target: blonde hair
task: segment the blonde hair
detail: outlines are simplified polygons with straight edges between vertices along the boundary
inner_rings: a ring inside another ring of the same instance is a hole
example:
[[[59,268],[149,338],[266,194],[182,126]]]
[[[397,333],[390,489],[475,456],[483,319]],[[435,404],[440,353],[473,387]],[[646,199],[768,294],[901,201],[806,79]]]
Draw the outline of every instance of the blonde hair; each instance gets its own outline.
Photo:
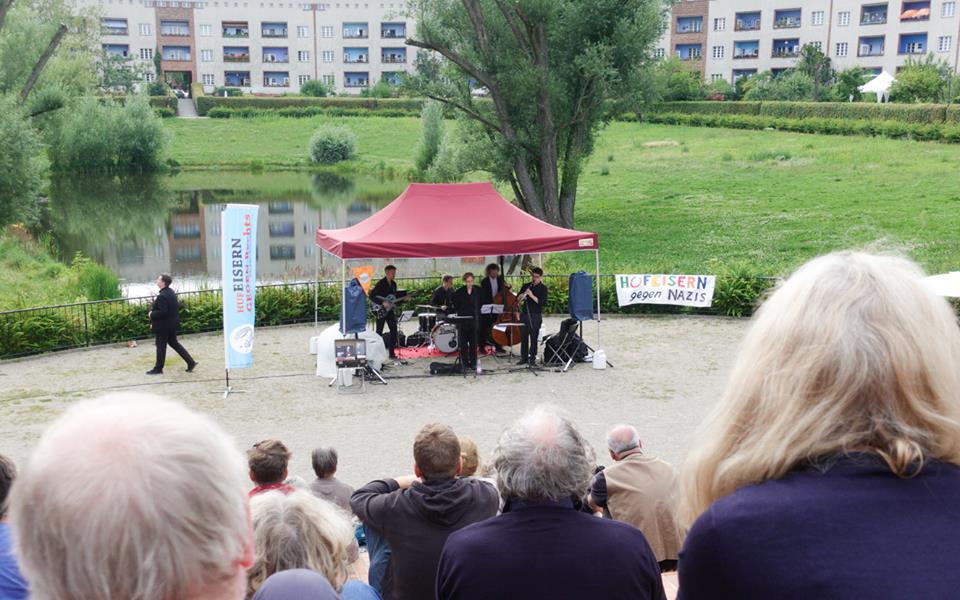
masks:
[[[469,477],[475,475],[479,468],[479,458],[478,449],[475,441],[470,438],[464,437],[460,437],[461,459],[462,467],[460,477]]]
[[[248,570],[248,593],[251,597],[268,577],[277,572],[293,569],[308,569],[324,575],[335,589],[339,590],[348,577],[348,549],[353,538],[353,530],[348,520],[337,507],[304,491],[297,490],[287,494],[277,491],[264,492],[251,498],[250,505],[253,521],[255,554],[253,566]]]
[[[681,473],[681,517],[689,525],[715,501],[741,486],[781,477],[798,465],[833,454],[864,451],[880,455],[894,474],[905,478],[917,473],[927,458],[960,464],[960,334],[957,319],[947,303],[923,287],[921,270],[907,259],[856,253],[836,253],[814,259],[797,270],[760,308],[738,354],[726,390],[694,438],[699,442],[690,452]]]

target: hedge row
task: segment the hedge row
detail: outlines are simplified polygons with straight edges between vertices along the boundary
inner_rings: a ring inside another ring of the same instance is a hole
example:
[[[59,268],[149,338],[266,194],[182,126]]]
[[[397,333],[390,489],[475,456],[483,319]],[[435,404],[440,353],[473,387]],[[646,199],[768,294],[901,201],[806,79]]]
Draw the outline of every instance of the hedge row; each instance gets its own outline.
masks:
[[[155,108],[169,108],[176,112],[177,106],[177,98],[173,96],[148,96],[149,105]],[[125,103],[127,96],[123,95],[101,95],[96,98],[102,103],[110,102],[121,103]]]
[[[651,114],[665,114],[746,115],[785,118],[807,118],[896,121],[927,124],[960,123],[960,107],[955,105],[911,104],[846,103],[826,102],[736,102],[692,101],[690,102],[669,102],[645,106],[639,112],[645,116]]]
[[[300,118],[312,117],[321,115],[343,117],[361,117],[366,116],[389,117],[418,117],[419,113],[415,111],[390,108],[377,109],[325,107],[317,106],[291,106],[275,109],[267,109],[252,107],[229,108],[217,106],[208,110],[206,116],[213,118],[251,118],[265,116],[280,116]]]
[[[122,342],[151,337],[147,317],[148,305],[122,301],[88,303],[84,306],[55,307],[0,313],[0,359],[91,345]],[[712,309],[691,309],[671,306],[651,305],[618,306],[613,277],[605,276],[601,282],[601,309],[604,314],[673,313],[699,313],[741,316],[750,314],[761,296],[772,284],[773,280],[747,275],[718,276]],[[256,318],[258,327],[295,323],[312,322],[314,318],[314,295],[312,286],[265,286],[258,289]],[[184,334],[218,330],[222,328],[222,306],[220,292],[208,291],[181,295],[181,319],[180,332]],[[336,285],[321,285],[319,292],[319,318],[324,321],[336,321],[339,317],[339,299]],[[562,314],[567,311],[567,278],[557,277],[549,280],[551,291],[546,309],[547,313]],[[437,282],[419,280],[403,282],[411,296],[410,306],[427,303]],[[520,283],[520,278],[512,278],[515,285]]]
[[[264,110],[275,110],[291,107],[315,107],[376,110],[391,109],[414,112],[419,115],[423,103],[423,99],[395,98],[332,97],[326,98],[304,97],[269,97],[247,96],[234,97],[200,96],[195,98],[199,115],[206,115],[213,107],[234,108],[254,108]]]
[[[805,118],[797,119],[741,115],[693,114],[668,113],[664,114],[648,114],[641,118],[645,122],[663,124],[762,130],[771,129],[804,133],[811,133],[833,135],[855,135],[885,137],[895,139],[910,139],[922,141],[937,141],[947,143],[960,143],[960,125],[912,123],[900,121],[885,120],[869,121],[844,119]]]

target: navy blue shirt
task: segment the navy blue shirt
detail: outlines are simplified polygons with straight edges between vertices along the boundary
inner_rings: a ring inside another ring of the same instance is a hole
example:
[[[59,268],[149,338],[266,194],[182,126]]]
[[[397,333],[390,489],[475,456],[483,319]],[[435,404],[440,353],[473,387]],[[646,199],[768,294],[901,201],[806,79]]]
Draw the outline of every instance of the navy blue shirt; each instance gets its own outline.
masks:
[[[960,594],[960,467],[931,460],[917,476],[903,479],[894,475],[878,456],[861,454],[834,459],[796,470],[779,479],[742,487],[715,503],[693,523],[679,558],[679,599],[690,600],[721,598],[834,599],[847,598],[957,598]]]
[[[19,600],[28,598],[28,586],[20,572],[15,558],[12,553],[12,543],[9,523],[0,522],[0,600]]]
[[[450,535],[443,549],[437,574],[437,599],[442,600],[580,599],[617,600],[661,600],[665,598],[659,566],[643,534],[629,524],[599,518],[577,511],[572,502],[549,504],[524,504],[513,501],[507,503],[501,515],[466,527]]]

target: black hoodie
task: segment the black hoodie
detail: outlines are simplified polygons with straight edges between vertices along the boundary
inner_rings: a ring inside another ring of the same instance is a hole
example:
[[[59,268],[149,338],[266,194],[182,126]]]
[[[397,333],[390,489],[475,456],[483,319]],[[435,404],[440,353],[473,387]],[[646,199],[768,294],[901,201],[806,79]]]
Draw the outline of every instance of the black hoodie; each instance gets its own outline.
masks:
[[[428,600],[435,597],[435,582],[440,555],[448,536],[454,531],[496,515],[499,505],[498,492],[488,483],[474,478],[459,478],[450,480],[415,483],[408,489],[401,490],[394,479],[376,480],[357,490],[351,497],[351,508],[364,524],[379,532],[391,548],[390,562],[382,582],[383,600]]]

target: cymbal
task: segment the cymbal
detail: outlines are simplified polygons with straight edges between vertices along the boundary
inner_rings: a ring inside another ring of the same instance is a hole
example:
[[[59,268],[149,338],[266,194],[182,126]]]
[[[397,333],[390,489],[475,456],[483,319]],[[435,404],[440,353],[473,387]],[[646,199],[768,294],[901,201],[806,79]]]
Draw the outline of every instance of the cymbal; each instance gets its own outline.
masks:
[[[416,305],[417,308],[430,308],[432,309],[441,308],[438,306],[422,304],[420,305]]]

